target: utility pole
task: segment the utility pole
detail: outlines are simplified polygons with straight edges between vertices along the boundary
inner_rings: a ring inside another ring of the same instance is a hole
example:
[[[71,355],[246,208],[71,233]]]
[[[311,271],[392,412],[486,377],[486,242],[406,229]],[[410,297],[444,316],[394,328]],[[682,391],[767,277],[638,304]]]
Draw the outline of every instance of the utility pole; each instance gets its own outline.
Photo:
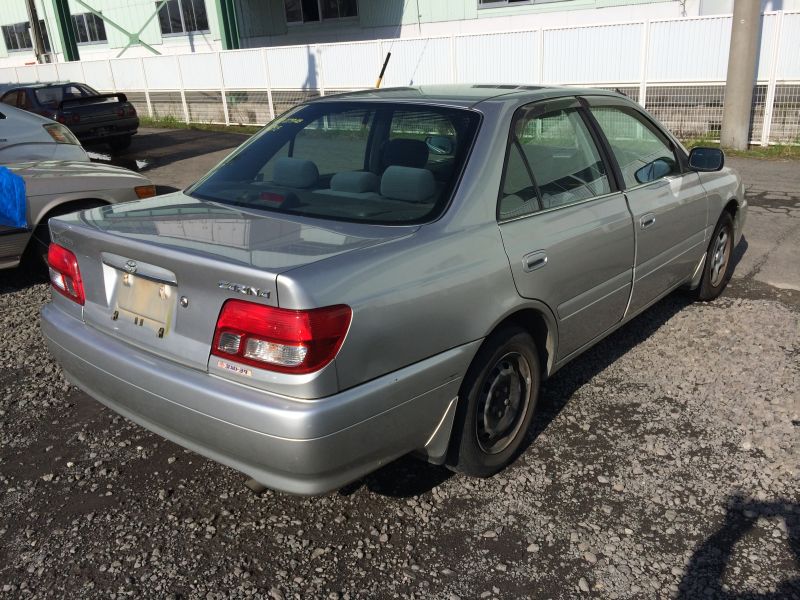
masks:
[[[761,2],[756,0],[734,0],[734,7],[721,133],[721,147],[739,150],[747,150],[749,143],[751,107],[755,79],[760,27],[760,16]]]
[[[26,0],[26,6],[30,28],[32,42],[37,61],[39,63],[50,62],[46,60],[47,56],[43,41],[39,20],[35,5],[35,0]]]

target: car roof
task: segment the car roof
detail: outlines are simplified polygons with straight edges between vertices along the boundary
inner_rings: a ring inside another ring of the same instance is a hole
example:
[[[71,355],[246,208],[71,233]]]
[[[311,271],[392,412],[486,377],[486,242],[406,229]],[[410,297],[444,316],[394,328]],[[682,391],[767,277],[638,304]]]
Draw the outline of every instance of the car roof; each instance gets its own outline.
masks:
[[[391,101],[429,103],[459,107],[471,107],[486,101],[498,101],[516,105],[564,95],[606,95],[621,98],[627,98],[620,92],[597,88],[584,88],[560,86],[547,86],[504,84],[448,84],[444,85],[426,85],[363,90],[325,96],[313,101],[318,102],[348,100]]]
[[[14,89],[39,89],[51,87],[57,87],[74,84],[86,85],[79,82],[69,81],[57,81],[55,82],[37,82],[19,83],[6,86],[3,91]]]

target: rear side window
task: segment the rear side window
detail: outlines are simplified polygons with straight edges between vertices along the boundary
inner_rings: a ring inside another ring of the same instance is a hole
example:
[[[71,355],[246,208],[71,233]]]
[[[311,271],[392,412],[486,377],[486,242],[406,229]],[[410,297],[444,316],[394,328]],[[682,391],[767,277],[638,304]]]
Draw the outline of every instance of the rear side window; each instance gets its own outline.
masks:
[[[344,221],[384,224],[407,224],[427,222],[440,214],[448,204],[478,129],[480,118],[476,112],[459,109],[372,102],[338,101],[313,103],[293,110],[269,125],[188,192],[195,197],[271,211]]]
[[[648,120],[633,108],[613,106],[606,107],[592,107],[590,110],[602,129],[620,166],[625,186],[629,188],[648,183],[667,176],[682,172],[671,145],[666,137]]]
[[[541,114],[525,109],[517,113],[513,123],[499,206],[499,218],[504,219],[514,218],[535,212],[569,205],[609,193],[611,189],[605,166],[578,108],[563,108]]]

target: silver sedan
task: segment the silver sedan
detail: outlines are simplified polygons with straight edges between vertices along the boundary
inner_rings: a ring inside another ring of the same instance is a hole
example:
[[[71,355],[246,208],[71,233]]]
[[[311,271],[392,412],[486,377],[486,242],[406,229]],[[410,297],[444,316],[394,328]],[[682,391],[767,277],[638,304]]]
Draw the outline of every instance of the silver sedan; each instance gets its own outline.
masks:
[[[410,452],[468,475],[489,476],[510,463],[519,452],[534,414],[540,383],[585,350],[677,288],[689,288],[702,301],[719,296],[731,275],[733,250],[748,214],[742,184],[716,148],[689,151],[639,106],[618,94],[592,89],[472,86],[442,86],[362,92],[329,97],[300,106],[274,121],[187,191],[51,220],[50,266],[55,297],[41,312],[49,347],[72,382],[112,409],[171,440],[239,470],[270,487],[306,495],[334,489]]]

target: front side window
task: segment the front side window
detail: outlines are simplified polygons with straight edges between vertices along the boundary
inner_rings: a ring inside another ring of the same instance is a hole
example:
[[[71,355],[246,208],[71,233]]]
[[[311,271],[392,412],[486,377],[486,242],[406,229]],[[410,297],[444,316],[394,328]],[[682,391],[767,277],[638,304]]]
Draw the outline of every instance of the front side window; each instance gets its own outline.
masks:
[[[160,30],[163,35],[172,35],[193,32],[204,32],[209,31],[208,19],[204,0],[168,0],[164,4],[157,2]]]
[[[446,208],[477,131],[480,116],[469,110],[397,104],[342,101],[316,103],[299,107],[273,122],[188,192],[193,197],[266,211],[345,221],[381,224],[408,224],[426,222],[435,218]]]
[[[578,108],[563,108],[539,114],[536,107],[530,109],[521,109],[514,118],[500,198],[499,219],[508,219],[572,204],[609,193],[611,189],[605,166]]]
[[[322,20],[339,19],[358,16],[357,0],[283,0],[287,23],[318,22]]]
[[[679,174],[681,169],[671,143],[659,130],[634,108],[618,106],[591,107],[591,112],[599,124],[609,143],[621,170],[625,186],[629,188],[648,183],[667,176]]]
[[[107,41],[107,37],[104,24],[102,18],[92,13],[72,14],[72,19],[76,34],[78,44],[87,43],[95,43]]]

